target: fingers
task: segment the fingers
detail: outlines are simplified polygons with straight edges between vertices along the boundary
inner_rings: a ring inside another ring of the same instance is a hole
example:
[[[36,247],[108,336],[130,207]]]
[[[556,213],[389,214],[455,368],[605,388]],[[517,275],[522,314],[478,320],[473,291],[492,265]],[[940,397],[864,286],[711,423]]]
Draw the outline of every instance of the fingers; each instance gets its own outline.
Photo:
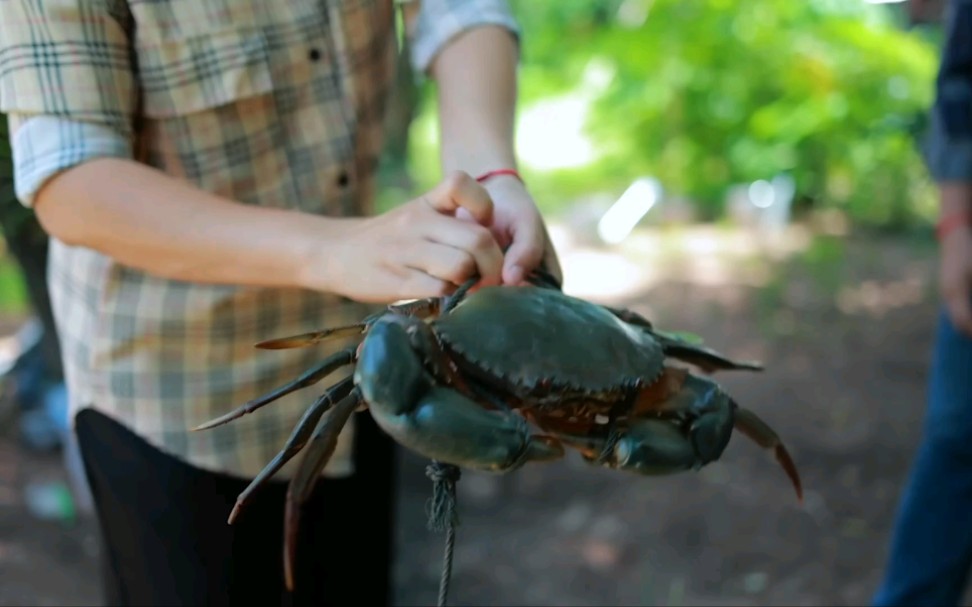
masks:
[[[371,273],[366,276],[355,275],[356,280],[347,281],[343,289],[346,296],[363,303],[385,305],[398,301],[442,297],[452,294],[456,288],[451,282],[439,279],[423,271],[399,265],[395,266],[379,264],[368,269]]]
[[[503,275],[504,283],[513,285],[522,283],[529,273],[541,265],[560,282],[562,282],[562,270],[548,234],[541,218],[537,215],[516,225],[512,243],[506,253]]]
[[[515,226],[512,243],[506,252],[503,270],[503,281],[507,284],[519,284],[525,279],[527,272],[538,266],[542,261],[545,250],[542,230],[537,220],[528,219]]]
[[[455,172],[444,180],[423,199],[437,212],[451,215],[460,209],[465,209],[480,225],[488,225],[492,223],[493,213],[493,203],[489,194],[475,179],[463,172]]]
[[[430,297],[442,297],[447,296],[454,292],[457,287],[449,281],[441,279],[420,270],[408,268],[401,278],[399,299],[420,299]]]
[[[427,264],[422,267],[441,267],[449,276],[437,273],[435,275],[445,279],[460,278],[452,281],[458,284],[478,274],[483,284],[497,284],[501,281],[504,260],[503,253],[491,232],[483,226],[444,216],[429,219],[427,224],[426,239],[438,247],[421,249],[430,259],[431,266]]]
[[[505,252],[502,274],[502,283],[509,285],[521,285],[525,283],[528,275],[542,265],[551,274],[560,282],[562,279],[560,265],[558,261],[541,214],[520,180],[498,181],[489,182],[487,190],[494,200],[495,221],[491,228]],[[461,210],[456,216],[463,216]]]
[[[453,287],[457,287],[478,274],[477,262],[473,255],[468,251],[435,242],[427,241],[401,251],[400,263],[408,269],[424,273],[434,279],[446,283]]]

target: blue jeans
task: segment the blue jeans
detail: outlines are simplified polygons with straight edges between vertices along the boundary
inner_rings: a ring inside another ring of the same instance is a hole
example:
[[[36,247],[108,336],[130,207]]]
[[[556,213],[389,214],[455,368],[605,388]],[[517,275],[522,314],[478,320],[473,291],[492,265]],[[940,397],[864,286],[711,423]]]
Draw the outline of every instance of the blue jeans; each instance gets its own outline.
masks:
[[[953,607],[962,600],[972,560],[972,339],[957,331],[943,312],[939,317],[932,363],[924,435],[903,494],[894,527],[885,577],[873,600],[873,606],[922,606]]]

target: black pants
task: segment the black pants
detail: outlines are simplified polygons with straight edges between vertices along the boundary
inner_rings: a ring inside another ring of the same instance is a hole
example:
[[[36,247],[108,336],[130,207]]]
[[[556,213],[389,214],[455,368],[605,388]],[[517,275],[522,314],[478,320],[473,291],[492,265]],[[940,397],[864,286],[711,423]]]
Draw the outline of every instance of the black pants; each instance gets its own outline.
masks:
[[[77,421],[78,438],[103,535],[106,572],[106,600],[109,605],[139,606],[280,605],[386,605],[391,603],[391,568],[393,556],[394,474],[394,445],[366,413],[357,418],[355,447],[356,475],[339,479],[321,478],[302,515],[295,572],[295,593],[287,593],[283,581],[283,509],[286,487],[283,482],[267,483],[231,526],[226,521],[237,497],[249,482],[196,469],[155,449],[120,424],[90,408],[79,413]]]

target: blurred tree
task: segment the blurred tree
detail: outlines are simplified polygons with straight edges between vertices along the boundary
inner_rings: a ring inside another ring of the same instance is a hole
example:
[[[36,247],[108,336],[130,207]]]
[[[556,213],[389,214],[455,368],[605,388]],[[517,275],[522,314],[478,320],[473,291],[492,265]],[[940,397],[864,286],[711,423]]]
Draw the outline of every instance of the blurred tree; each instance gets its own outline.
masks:
[[[937,59],[935,44],[899,27],[900,19],[885,7],[856,1],[730,0],[522,0],[513,3],[524,30],[526,70],[524,93],[535,99],[572,90],[584,93],[592,69],[600,70],[606,86],[595,94],[586,129],[603,154],[600,161],[583,173],[605,181],[627,181],[644,174],[656,175],[671,192],[692,198],[710,218],[720,215],[727,185],[769,178],[784,171],[795,177],[799,195],[847,210],[857,221],[899,227],[932,208],[932,194],[916,144],[931,97]]]
[[[384,130],[385,142],[382,159],[382,177],[385,185],[408,190],[412,186],[408,163],[409,139],[412,123],[418,107],[420,92],[409,58],[408,38],[404,36],[403,24],[400,19],[397,24],[398,30],[398,53],[395,67],[396,74],[385,117]]]

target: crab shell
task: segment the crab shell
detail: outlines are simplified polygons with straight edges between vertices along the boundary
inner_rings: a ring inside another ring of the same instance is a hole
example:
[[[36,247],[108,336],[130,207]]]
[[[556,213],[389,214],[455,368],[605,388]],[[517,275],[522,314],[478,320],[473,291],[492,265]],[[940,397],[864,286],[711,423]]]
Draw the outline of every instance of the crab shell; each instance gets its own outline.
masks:
[[[548,288],[525,286],[521,287],[484,287],[466,298],[450,312],[435,319],[431,324],[436,335],[462,370],[517,399],[542,407],[575,400],[594,400],[609,405],[622,401],[638,389],[656,382],[664,370],[665,355],[662,346],[651,333],[624,322],[605,308]]]

